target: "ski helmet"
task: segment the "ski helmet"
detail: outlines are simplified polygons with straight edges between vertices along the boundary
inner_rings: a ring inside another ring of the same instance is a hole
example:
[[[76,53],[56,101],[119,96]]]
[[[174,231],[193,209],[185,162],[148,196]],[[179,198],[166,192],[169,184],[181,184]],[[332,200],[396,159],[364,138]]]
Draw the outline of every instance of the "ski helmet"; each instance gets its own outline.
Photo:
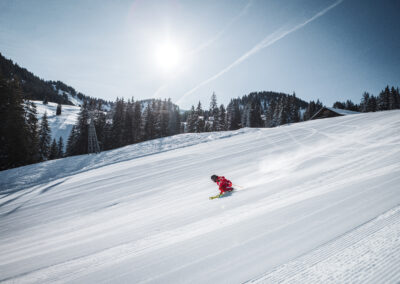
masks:
[[[212,179],[215,183],[218,179],[218,176],[216,175],[212,175],[211,177],[211,181]]]

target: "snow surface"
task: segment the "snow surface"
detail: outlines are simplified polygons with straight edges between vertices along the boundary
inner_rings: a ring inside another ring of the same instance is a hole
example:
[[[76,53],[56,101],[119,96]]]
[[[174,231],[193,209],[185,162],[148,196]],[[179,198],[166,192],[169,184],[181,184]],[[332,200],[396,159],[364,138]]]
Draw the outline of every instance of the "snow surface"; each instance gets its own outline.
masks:
[[[69,92],[65,92],[60,90],[58,90],[59,95],[67,94],[66,95],[68,96],[68,100],[73,104],[76,106],[80,106],[79,107],[83,105],[83,101],[76,97],[72,96]]]
[[[45,106],[42,101],[33,101],[37,107],[38,117],[40,121],[45,112],[47,112],[48,120],[51,131],[52,140],[54,137],[58,141],[59,137],[63,137],[64,146],[64,150],[65,150],[68,138],[70,134],[72,128],[76,123],[79,115],[80,107],[76,106],[66,105],[62,105],[62,111],[60,116],[56,116],[57,103],[50,102]]]
[[[52,84],[53,89],[58,92],[58,93],[60,96],[67,95],[68,99],[73,105],[77,106],[81,106],[83,103],[83,101],[79,99],[76,95],[74,96],[69,92],[61,90],[62,89],[57,89],[57,88],[56,84]]]
[[[400,111],[388,111],[317,120],[269,129],[243,129],[239,131],[219,133],[185,134],[146,142],[98,154],[67,158],[0,172],[0,281],[8,283],[49,283],[58,282],[81,283],[309,283],[317,282],[340,283],[399,283],[400,276]],[[213,200],[207,198],[217,193],[216,185],[208,178],[213,174],[223,175],[242,187],[228,196]]]

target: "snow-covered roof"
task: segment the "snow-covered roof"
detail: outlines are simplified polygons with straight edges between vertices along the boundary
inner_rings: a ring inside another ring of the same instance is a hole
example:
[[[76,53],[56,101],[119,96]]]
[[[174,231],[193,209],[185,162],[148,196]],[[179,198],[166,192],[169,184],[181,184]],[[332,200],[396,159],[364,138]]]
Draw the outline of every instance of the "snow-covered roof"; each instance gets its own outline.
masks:
[[[324,110],[326,110],[326,109],[336,113],[343,116],[345,115],[358,114],[360,113],[358,112],[347,110],[342,109],[327,107],[321,107],[321,109],[316,112],[310,119],[311,120],[312,120],[316,117]]]
[[[328,107],[324,107],[332,111],[342,115],[346,115],[359,114],[359,112],[347,110],[335,108]]]

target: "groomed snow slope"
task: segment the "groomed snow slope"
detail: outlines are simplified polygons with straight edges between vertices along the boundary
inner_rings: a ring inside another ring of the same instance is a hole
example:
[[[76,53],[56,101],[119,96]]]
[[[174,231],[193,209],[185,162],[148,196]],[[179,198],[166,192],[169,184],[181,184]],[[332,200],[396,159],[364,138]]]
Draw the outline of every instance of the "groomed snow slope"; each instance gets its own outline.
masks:
[[[190,134],[146,142],[99,154],[68,158],[0,172],[0,281],[20,283],[51,283],[59,281],[73,283],[272,283],[350,282],[355,283],[398,283],[400,277],[400,110],[318,120],[270,129],[246,129],[234,132]],[[226,176],[243,187],[229,196],[214,200],[207,199],[218,192],[209,177],[213,173]]]

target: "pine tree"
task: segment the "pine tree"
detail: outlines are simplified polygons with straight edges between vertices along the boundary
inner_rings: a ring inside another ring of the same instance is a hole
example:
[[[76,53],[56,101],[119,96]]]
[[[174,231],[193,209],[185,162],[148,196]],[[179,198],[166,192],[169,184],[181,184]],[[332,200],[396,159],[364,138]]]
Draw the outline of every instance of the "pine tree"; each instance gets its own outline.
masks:
[[[227,121],[226,112],[225,108],[223,104],[221,104],[219,110],[219,114],[218,127],[218,131],[226,131],[227,129]]]
[[[377,101],[377,106],[379,111],[389,110],[390,104],[390,93],[389,86],[385,86],[387,87],[379,94]]]
[[[166,100],[165,100],[161,103],[160,118],[160,131],[161,137],[165,137],[168,136],[168,128],[170,117],[170,113],[168,109],[168,105]]]
[[[181,123],[182,119],[181,121],[181,116],[179,107],[174,107],[175,124],[175,134],[184,133],[180,130],[182,130],[181,127],[183,124]]]
[[[196,119],[195,124],[195,131],[198,133],[204,132],[205,128],[204,112],[202,109],[201,103],[200,100],[196,109],[196,113],[195,118]]]
[[[398,87],[397,87],[395,91],[396,103],[396,109],[400,109],[400,91]]]
[[[169,136],[170,135],[174,135],[180,133],[180,121],[181,121],[179,112],[179,108],[173,105],[170,99],[168,99],[168,110],[170,119],[169,119],[167,132]]]
[[[88,150],[88,132],[89,110],[89,106],[87,101],[85,101],[81,107],[76,127],[76,137],[75,150],[76,154],[80,155],[81,154],[87,154]]]
[[[144,136],[145,140],[149,140],[155,138],[155,117],[153,112],[152,105],[153,104],[149,103],[146,108],[145,112],[144,131]]]
[[[278,125],[283,125],[288,123],[289,122],[289,118],[288,115],[290,112],[288,105],[287,97],[286,96],[282,96],[280,102],[281,105],[280,108],[279,122]]]
[[[64,157],[64,145],[62,137],[60,135],[57,145],[57,158],[61,158]]]
[[[300,107],[295,93],[292,93],[294,94],[287,99],[289,99],[288,103],[289,103],[290,114],[289,115],[289,122],[291,123],[295,123],[300,121]]]
[[[217,131],[218,123],[219,117],[218,119],[219,111],[217,103],[217,98],[215,93],[213,93],[211,97],[210,106],[209,112],[210,118],[212,121],[212,126],[211,130],[213,131]]]
[[[134,115],[133,104],[133,98],[131,103],[130,99],[127,101],[125,111],[125,116],[123,122],[124,123],[123,128],[123,135],[122,137],[123,141],[122,145],[128,145],[133,144],[135,139],[134,136],[133,119]]]
[[[232,98],[229,104],[228,104],[226,112],[227,120],[227,129],[232,130],[233,126],[234,112],[234,103]]]
[[[198,119],[198,118],[197,114],[193,105],[188,116],[187,123],[187,127],[186,131],[190,133],[192,133],[196,132],[196,123]]]
[[[395,99],[396,103],[395,105],[395,109],[400,109],[400,92],[398,86],[394,91],[395,95]]]
[[[370,94],[368,92],[364,92],[362,98],[360,105],[360,111],[363,112],[369,112],[369,108]]]
[[[33,151],[29,147],[29,142],[30,135],[29,128],[26,122],[24,109],[22,92],[19,84],[15,81],[8,82],[0,78],[0,141],[0,170],[11,168],[24,165],[32,161],[31,155]]]
[[[282,97],[280,97],[276,102],[276,104],[273,116],[273,120],[272,124],[275,126],[273,127],[281,125],[282,119],[283,106]]]
[[[367,111],[370,112],[376,112],[377,110],[377,98],[375,96],[371,96],[368,101]]]
[[[134,105],[134,111],[132,127],[133,127],[134,142],[136,143],[141,141],[142,137],[142,132],[141,128],[142,122],[142,116],[141,103],[138,101],[136,101]]]
[[[274,120],[274,116],[276,104],[275,99],[272,99],[269,104],[269,107],[267,108],[266,115],[266,119],[265,126],[268,127],[272,127],[276,126]]]
[[[259,99],[255,98],[253,98],[250,103],[250,107],[248,115],[249,115],[249,127],[259,127],[263,126],[263,124],[261,116],[261,104]]]
[[[58,152],[57,143],[55,139],[56,138],[54,138],[51,144],[48,158],[50,160],[58,158]]]
[[[100,100],[95,108],[95,110],[93,116],[95,129],[99,144],[100,150],[104,150],[105,132],[106,123],[107,123],[106,115],[103,110],[101,101]]]
[[[103,134],[101,144],[102,149],[105,150],[109,150],[114,148],[113,145],[114,140],[112,136],[112,125],[111,121],[110,123],[106,121],[106,122],[103,128]]]
[[[232,114],[230,123],[229,128],[229,130],[235,130],[240,128],[241,126],[241,114],[238,100],[235,100],[233,103],[232,109],[233,113]]]
[[[251,126],[250,115],[251,106],[251,102],[247,102],[243,108],[241,119],[241,125],[244,127],[249,127]]]
[[[115,148],[120,147],[124,145],[123,142],[124,126],[125,106],[124,101],[123,99],[119,99],[117,98],[115,105],[115,107],[112,122],[112,148]]]
[[[33,163],[39,162],[40,160],[39,149],[39,138],[38,134],[39,128],[37,116],[37,112],[36,105],[32,102],[27,102],[29,101],[25,102],[25,113],[26,121],[28,129],[28,143],[29,147],[28,164]]]
[[[161,136],[161,100],[152,100],[152,106],[154,121],[154,134],[153,138],[160,138]]]
[[[56,111],[56,115],[59,116],[57,115],[61,115],[62,111],[62,107],[60,103],[58,103]]]
[[[399,104],[396,91],[394,87],[391,87],[389,94],[389,108],[390,110],[397,109],[399,108]]]
[[[51,141],[50,130],[47,118],[47,112],[45,112],[42,118],[42,120],[40,124],[39,135],[39,148],[40,160],[43,161],[47,160],[49,156],[50,146]]]
[[[354,104],[351,100],[347,100],[345,104],[345,108],[346,110],[357,111],[359,110],[357,105]]]
[[[69,136],[67,142],[66,152],[66,156],[71,156],[76,155],[78,154],[77,149],[77,139],[78,141],[77,132],[77,126],[75,125],[73,125]]]
[[[212,131],[212,127],[210,123],[210,121],[206,120],[205,123],[204,132],[210,132]]]

